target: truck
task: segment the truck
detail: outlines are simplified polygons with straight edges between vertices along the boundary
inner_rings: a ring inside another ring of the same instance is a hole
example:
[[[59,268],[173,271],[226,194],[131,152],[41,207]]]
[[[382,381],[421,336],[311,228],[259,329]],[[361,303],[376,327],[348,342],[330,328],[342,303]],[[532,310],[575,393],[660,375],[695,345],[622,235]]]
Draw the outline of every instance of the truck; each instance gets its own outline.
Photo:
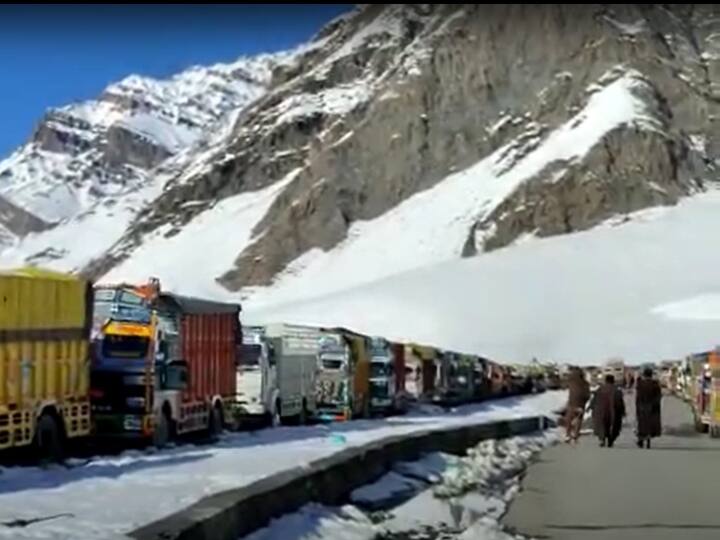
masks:
[[[710,428],[712,417],[712,373],[710,365],[710,352],[704,352],[691,355],[687,358],[687,362],[689,369],[688,377],[690,381],[690,389],[689,393],[693,414],[695,429],[699,432],[707,432]]]
[[[42,460],[61,460],[66,441],[88,435],[91,428],[89,393],[90,366],[89,361],[89,341],[92,316],[92,288],[88,282],[76,276],[36,269],[19,269],[0,272],[0,298],[2,302],[0,313],[0,450],[32,446]]]
[[[625,386],[625,364],[624,360],[620,359],[610,359],[605,365],[603,371],[603,378],[608,375],[613,375],[615,382],[615,384],[621,387]]]
[[[318,379],[316,385],[316,397],[318,404],[318,418],[327,421],[344,421],[356,418],[369,417],[370,411],[370,338],[343,328],[321,328]]]
[[[438,376],[438,362],[439,351],[433,347],[413,343],[406,345],[405,354],[405,361],[407,366],[411,368],[412,372],[409,376],[412,380],[408,379],[407,385],[412,395],[417,399],[422,401],[431,400],[436,392],[436,380]]]
[[[247,329],[247,335],[244,339],[243,353],[238,380],[238,388],[248,415],[263,416],[274,426],[289,424],[303,424],[316,414],[317,406],[315,392],[320,335],[316,329],[296,325],[280,324],[272,324],[265,327],[254,327]]]
[[[370,414],[391,414],[396,408],[396,372],[394,355],[391,343],[383,337],[371,337],[369,341],[370,353],[370,377],[369,381],[370,399]]]
[[[272,419],[272,406],[276,381],[276,372],[275,367],[270,365],[269,356],[269,347],[265,334],[264,326],[242,326],[242,343],[238,356],[239,360],[236,365],[236,420],[241,424],[258,422],[269,423]]]
[[[242,339],[239,315],[242,307],[234,303],[223,303],[183,296],[161,290],[159,280],[152,279],[146,284],[137,286],[126,284],[97,286],[94,295],[94,314],[91,341],[92,356],[90,394],[93,419],[93,433],[100,438],[150,439],[156,447],[164,447],[175,437],[196,432],[206,432],[214,439],[231,416],[236,393],[236,366],[238,345]]]

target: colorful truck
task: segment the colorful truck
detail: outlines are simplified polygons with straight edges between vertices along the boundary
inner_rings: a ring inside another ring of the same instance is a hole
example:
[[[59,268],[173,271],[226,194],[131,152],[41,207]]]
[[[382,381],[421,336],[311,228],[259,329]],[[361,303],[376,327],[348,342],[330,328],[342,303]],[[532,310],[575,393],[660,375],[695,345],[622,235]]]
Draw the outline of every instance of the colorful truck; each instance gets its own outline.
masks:
[[[318,417],[323,420],[341,421],[370,416],[370,338],[343,328],[323,328],[321,332],[320,347],[318,362],[319,371],[316,386],[316,397],[318,405]]]
[[[0,299],[2,306],[0,313],[0,449],[34,446],[42,458],[55,460],[61,458],[66,439],[84,436],[90,433],[89,372],[89,334],[91,322],[92,287],[83,279],[63,274],[33,269],[0,271]]]
[[[173,437],[204,430],[214,437],[222,430],[226,418],[230,417],[236,394],[236,354],[242,338],[239,316],[241,305],[216,302],[182,296],[161,291],[158,280],[152,280],[144,286],[121,285],[99,286],[95,289],[92,341],[91,397],[94,433],[99,437],[150,438],[157,447],[165,446]]]
[[[369,382],[370,398],[370,410],[372,414],[388,414],[396,410],[396,373],[393,349],[389,341],[380,337],[373,337],[369,339],[370,357],[370,378]]]
[[[712,374],[709,361],[710,357],[710,352],[692,354],[688,357],[687,362],[690,372],[688,377],[691,382],[690,397],[696,431],[701,432],[707,432],[710,427],[712,414]]]

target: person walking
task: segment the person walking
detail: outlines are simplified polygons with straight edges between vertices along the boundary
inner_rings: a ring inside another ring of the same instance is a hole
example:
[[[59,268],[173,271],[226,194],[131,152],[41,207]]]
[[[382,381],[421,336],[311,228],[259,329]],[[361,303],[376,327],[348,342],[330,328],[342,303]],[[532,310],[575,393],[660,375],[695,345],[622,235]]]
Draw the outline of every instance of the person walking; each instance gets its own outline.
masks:
[[[661,432],[661,411],[662,391],[659,382],[653,378],[653,372],[651,368],[644,368],[643,375],[637,382],[636,397],[637,439],[637,444],[639,448],[650,448],[652,438],[660,436]]]
[[[569,391],[565,417],[566,429],[566,442],[571,442],[576,444],[579,436],[587,403],[590,397],[590,387],[581,368],[575,368],[570,371],[568,386]]]
[[[599,387],[593,400],[593,418],[594,432],[600,442],[600,447],[613,447],[615,441],[621,432],[623,419],[626,414],[622,390],[616,386],[614,376],[611,374],[606,375],[604,384]]]

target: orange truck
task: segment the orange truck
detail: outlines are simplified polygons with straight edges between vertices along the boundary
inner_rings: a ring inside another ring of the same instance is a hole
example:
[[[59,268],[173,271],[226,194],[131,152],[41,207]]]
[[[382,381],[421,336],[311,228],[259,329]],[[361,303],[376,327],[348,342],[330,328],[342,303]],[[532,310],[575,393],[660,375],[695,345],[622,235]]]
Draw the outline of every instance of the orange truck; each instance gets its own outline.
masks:
[[[88,389],[90,373],[89,356],[89,334],[91,321],[92,295],[91,285],[81,278],[59,273],[34,269],[21,269],[0,272],[0,392],[0,449],[34,446],[41,458],[56,460],[61,457],[67,440],[88,435],[91,427],[90,408]]]
[[[187,297],[163,291],[156,280],[151,280],[147,285],[137,286],[123,284],[98,286],[95,290],[94,303],[95,314],[91,342],[92,349],[91,396],[94,431],[98,437],[142,438],[152,440],[157,447],[165,446],[174,436],[205,430],[215,437],[231,417],[236,397],[236,378],[237,352],[242,341],[242,332],[239,318],[240,305]]]

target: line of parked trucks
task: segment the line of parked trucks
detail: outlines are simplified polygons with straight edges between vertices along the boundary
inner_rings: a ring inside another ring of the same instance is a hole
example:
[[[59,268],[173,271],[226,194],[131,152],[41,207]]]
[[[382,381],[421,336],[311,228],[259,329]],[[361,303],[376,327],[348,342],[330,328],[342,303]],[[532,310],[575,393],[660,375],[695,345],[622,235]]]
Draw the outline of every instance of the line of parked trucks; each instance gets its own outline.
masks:
[[[282,324],[244,328],[240,321],[241,305],[187,297],[164,291],[156,279],[144,284],[91,284],[80,277],[36,269],[0,271],[0,450],[16,447],[34,447],[43,458],[59,459],[68,440],[82,437],[144,439],[161,448],[175,437],[204,431],[214,438],[225,427],[242,428],[248,421],[262,419],[274,425],[305,422],[311,419],[326,421],[345,420],[402,412],[412,400],[454,404],[532,391],[532,384],[509,368],[479,357],[413,344],[393,343],[381,337],[369,337],[344,328],[314,328]]]

